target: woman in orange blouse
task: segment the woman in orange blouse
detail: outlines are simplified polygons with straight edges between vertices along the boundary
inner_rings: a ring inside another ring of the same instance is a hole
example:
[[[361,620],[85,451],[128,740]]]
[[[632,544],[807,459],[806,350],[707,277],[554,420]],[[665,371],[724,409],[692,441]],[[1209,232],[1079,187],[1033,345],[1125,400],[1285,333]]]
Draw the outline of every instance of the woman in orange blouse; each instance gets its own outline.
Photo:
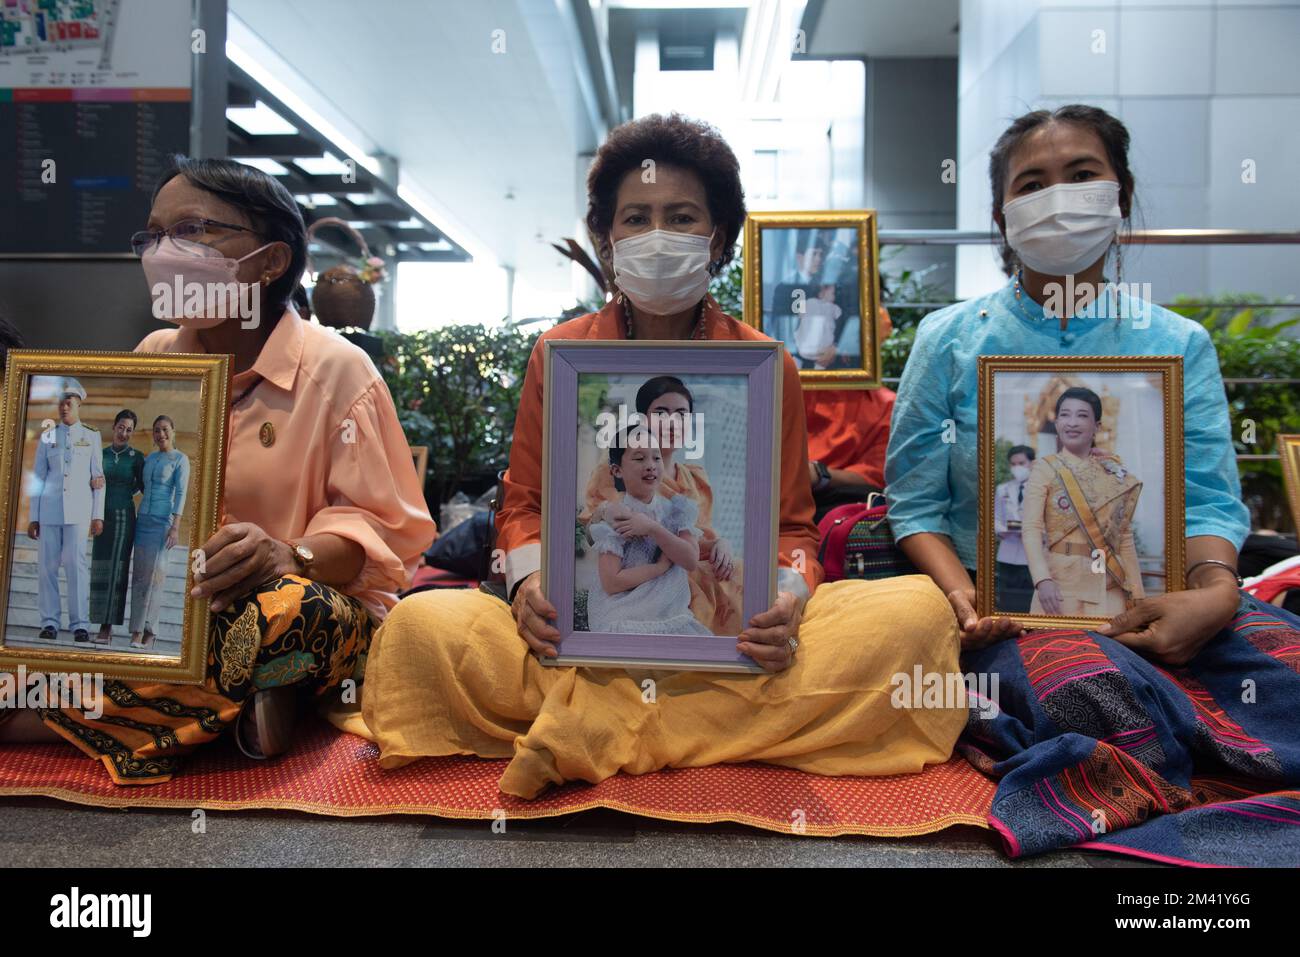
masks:
[[[673,429],[656,427],[664,418],[693,413],[693,398],[688,388],[676,377],[658,375],[642,385],[636,396],[636,412],[648,418],[663,459],[664,474],[661,483],[665,496],[684,495],[694,503],[698,511],[695,525],[700,531],[698,565],[688,573],[691,597],[690,609],[696,618],[715,634],[737,633],[741,628],[742,588],[743,573],[730,543],[717,535],[712,526],[713,490],[704,468],[696,463],[676,461]],[[579,522],[586,526],[617,515],[623,495],[616,487],[608,464],[598,462],[590,477]]]
[[[360,680],[371,635],[407,584],[422,551],[436,535],[388,389],[367,356],[332,332],[302,321],[288,303],[306,265],[306,237],[301,215],[291,195],[274,178],[231,160],[180,160],[156,190],[147,229],[132,238],[150,284],[199,281],[223,275],[220,259],[239,263],[233,279],[256,286],[258,312],[253,318],[171,314],[180,328],[152,333],[138,346],[140,352],[230,353],[234,369],[222,527],[202,546],[206,569],[195,577],[194,597],[208,599],[214,619],[208,678],[199,686],[107,681],[102,719],[71,708],[40,711],[45,726],[102,762],[118,784],[150,784],[170,779],[184,753],[216,737],[247,713],[237,738],[242,748],[259,757],[283,748],[273,719],[303,686],[321,695],[350,678]]]
[[[838,390],[810,389],[804,395],[810,462],[809,475],[816,505],[816,519],[819,523],[824,514],[840,504],[865,501],[871,492],[883,491],[885,454],[889,438],[889,429],[895,393],[882,387],[877,389]],[[880,337],[882,341],[890,335],[892,325],[888,311],[882,305],[879,309]]]
[[[942,707],[915,708],[893,695],[900,674],[954,672],[958,669],[956,623],[944,596],[923,576],[822,586],[810,488],[802,396],[794,363],[785,355],[780,442],[778,597],[773,607],[745,622],[735,647],[763,667],[763,675],[541,667],[538,656],[557,656],[556,612],[539,583],[544,344],[540,340],[531,356],[520,401],[497,529],[512,606],[479,591],[424,592],[403,599],[374,637],[362,700],[363,722],[351,726],[378,741],[382,767],[397,767],[423,756],[462,754],[511,759],[499,785],[504,792],[527,798],[562,780],[598,781],[617,773],[750,760],[787,765],[822,774],[885,774],[911,771],[947,759],[966,718],[966,697]],[[764,335],[726,315],[706,293],[710,277],[730,260],[745,214],[736,156],[712,128],[680,117],[651,116],[619,126],[599,150],[588,177],[588,225],[600,256],[612,272],[620,294],[598,312],[557,325],[541,339],[766,341]]]

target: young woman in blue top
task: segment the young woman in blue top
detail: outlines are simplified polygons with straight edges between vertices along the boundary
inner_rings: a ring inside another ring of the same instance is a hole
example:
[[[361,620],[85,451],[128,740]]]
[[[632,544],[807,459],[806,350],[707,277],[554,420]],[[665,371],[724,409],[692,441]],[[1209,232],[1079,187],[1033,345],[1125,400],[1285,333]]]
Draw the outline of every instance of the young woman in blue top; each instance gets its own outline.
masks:
[[[134,544],[130,625],[132,647],[146,649],[152,646],[158,626],[165,583],[168,551],[176,545],[189,481],[190,465],[188,457],[174,447],[175,425],[169,416],[159,415],[151,427],[157,450],[146,458],[143,469],[143,495],[138,512]]]
[[[946,593],[962,629],[964,647],[973,648],[1018,635],[1024,630],[1011,618],[978,618],[971,570],[976,567],[978,359],[980,355],[1106,356],[1184,355],[1184,383],[1187,589],[1142,599],[1098,631],[1165,663],[1183,664],[1232,620],[1238,609],[1237,553],[1249,530],[1249,514],[1241,499],[1227,405],[1215,350],[1204,328],[1157,305],[1123,294],[1102,294],[1107,260],[1119,230],[1131,211],[1135,187],[1128,160],[1129,133],[1120,121],[1099,109],[1074,104],[1052,112],[1035,111],[1017,119],[993,147],[990,164],[995,222],[1003,235],[1003,261],[1011,281],[997,292],[932,313],[921,324],[899,388],[892,422],[886,469],[890,524],[903,552]],[[1079,299],[1063,296],[1054,304],[1052,291],[1074,289]]]

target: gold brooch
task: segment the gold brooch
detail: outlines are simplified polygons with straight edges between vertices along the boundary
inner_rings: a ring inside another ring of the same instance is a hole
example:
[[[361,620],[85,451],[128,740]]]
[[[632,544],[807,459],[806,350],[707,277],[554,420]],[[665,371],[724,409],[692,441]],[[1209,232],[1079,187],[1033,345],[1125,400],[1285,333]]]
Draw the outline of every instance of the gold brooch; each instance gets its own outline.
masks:
[[[270,421],[266,421],[262,425],[259,433],[259,437],[262,445],[269,448],[274,444],[275,438],[275,433],[273,425]]]

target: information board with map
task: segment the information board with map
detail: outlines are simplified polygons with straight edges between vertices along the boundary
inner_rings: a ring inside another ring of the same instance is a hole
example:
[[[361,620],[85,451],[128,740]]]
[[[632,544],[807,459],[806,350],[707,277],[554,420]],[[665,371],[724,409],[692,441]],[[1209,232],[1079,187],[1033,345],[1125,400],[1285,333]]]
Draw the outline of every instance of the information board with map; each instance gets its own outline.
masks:
[[[0,231],[0,255],[29,254],[97,255],[128,252],[127,237],[146,220],[151,192],[170,155],[188,150],[191,107],[191,78],[195,41],[189,0],[0,0],[0,142],[17,147],[0,149],[0,221],[15,226]]]

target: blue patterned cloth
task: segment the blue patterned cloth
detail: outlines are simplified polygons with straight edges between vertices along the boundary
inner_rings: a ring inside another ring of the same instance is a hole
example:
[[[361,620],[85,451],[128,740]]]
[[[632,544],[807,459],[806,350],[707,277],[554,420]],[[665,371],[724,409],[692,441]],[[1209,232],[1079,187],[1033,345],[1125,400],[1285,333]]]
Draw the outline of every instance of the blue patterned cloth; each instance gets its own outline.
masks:
[[[922,320],[904,372],[893,411],[886,465],[888,515],[896,540],[924,531],[950,536],[965,567],[975,569],[978,504],[978,356],[987,355],[1100,356],[1180,355],[1184,357],[1184,418],[1187,537],[1213,535],[1241,546],[1249,530],[1249,511],[1242,502],[1226,400],[1215,349],[1203,326],[1160,307],[1120,294],[1113,303],[1103,296],[1081,314],[1070,319],[1065,333],[1025,292],[1017,299],[1011,283],[998,292],[937,311]]]
[[[958,748],[977,767],[999,780],[989,819],[1014,857],[1069,847],[1106,849],[1173,863],[1300,866],[1300,665],[1300,618],[1243,593],[1237,617],[1184,667],[1161,666],[1107,637],[1080,630],[1037,631],[961,656],[969,684],[995,689],[983,699],[973,698],[969,721]]]

